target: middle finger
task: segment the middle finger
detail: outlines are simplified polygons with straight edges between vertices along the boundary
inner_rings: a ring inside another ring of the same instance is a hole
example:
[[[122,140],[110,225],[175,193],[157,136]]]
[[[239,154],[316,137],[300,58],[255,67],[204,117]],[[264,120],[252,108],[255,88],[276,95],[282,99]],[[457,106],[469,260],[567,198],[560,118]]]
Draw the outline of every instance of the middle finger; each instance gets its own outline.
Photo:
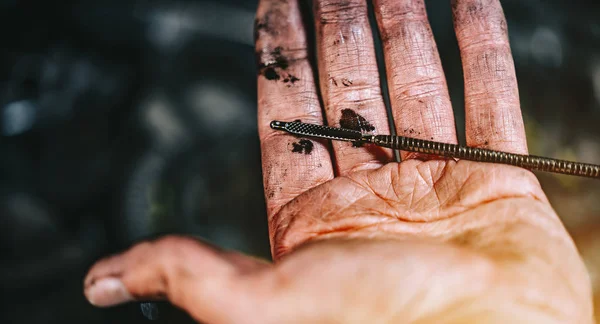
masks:
[[[366,0],[315,0],[315,19],[317,35],[317,49],[320,86],[328,124],[334,126],[381,134],[389,134],[388,117],[381,93],[379,74],[369,20]],[[333,145],[338,174],[343,175],[352,171],[377,168],[392,160],[392,151],[371,146],[355,147],[350,143],[335,141]]]

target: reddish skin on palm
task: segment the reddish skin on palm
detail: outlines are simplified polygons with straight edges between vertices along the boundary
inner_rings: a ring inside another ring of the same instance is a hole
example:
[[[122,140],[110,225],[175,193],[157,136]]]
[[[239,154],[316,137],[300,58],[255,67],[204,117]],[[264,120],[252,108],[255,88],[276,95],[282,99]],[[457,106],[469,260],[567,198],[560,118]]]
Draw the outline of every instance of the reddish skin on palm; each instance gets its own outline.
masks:
[[[365,1],[314,0],[318,64],[319,90],[314,80],[316,72],[307,58],[305,28],[296,0],[262,0],[257,11],[257,52],[264,66],[259,77],[259,125],[271,241],[275,265],[238,254],[219,250],[193,239],[174,237],[139,244],[123,254],[102,260],[91,269],[85,281],[85,294],[91,302],[102,307],[134,299],[166,298],[189,312],[196,319],[210,323],[297,323],[330,322],[355,323],[593,323],[591,288],[588,275],[573,243],[531,172],[511,166],[443,160],[402,151],[403,163],[391,162],[391,152],[369,147],[354,148],[347,143],[315,142],[310,154],[291,152],[295,137],[269,129],[270,120],[291,120],[338,125],[343,109],[352,109],[373,125],[377,133],[389,133]],[[524,129],[519,106],[518,92],[503,12],[497,0],[459,0],[453,3],[455,26],[465,72],[467,145],[527,154]],[[411,136],[456,144],[454,120],[445,80],[422,0],[375,0],[374,8],[383,43],[393,113],[398,133],[410,129]],[[318,98],[318,90],[324,99],[324,116]]]

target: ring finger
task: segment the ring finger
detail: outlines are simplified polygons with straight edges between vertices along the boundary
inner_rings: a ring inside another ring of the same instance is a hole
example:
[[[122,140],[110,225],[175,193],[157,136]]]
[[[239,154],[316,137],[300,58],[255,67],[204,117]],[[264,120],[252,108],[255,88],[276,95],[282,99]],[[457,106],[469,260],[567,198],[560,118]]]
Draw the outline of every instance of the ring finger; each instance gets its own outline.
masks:
[[[387,70],[391,101],[396,129],[398,134],[405,136],[448,143],[457,143],[456,133],[453,113],[448,92],[444,73],[430,25],[428,21],[424,0],[407,0],[403,1],[389,0],[375,0],[375,13],[381,34]],[[417,153],[402,152],[402,159],[416,158],[425,159],[425,155]]]

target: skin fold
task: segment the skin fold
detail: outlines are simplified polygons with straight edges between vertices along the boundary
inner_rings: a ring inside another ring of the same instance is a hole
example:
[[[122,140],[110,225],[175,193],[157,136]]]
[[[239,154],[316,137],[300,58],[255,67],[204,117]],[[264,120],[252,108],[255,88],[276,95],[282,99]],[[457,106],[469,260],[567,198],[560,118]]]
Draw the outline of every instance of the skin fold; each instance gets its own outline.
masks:
[[[291,0],[261,0],[257,10],[255,32],[258,65],[258,122],[273,263],[224,250],[192,238],[172,236],[138,244],[125,252],[99,261],[90,270],[84,282],[85,294],[92,304],[103,307],[138,299],[166,299],[190,313],[197,321],[214,323],[594,323],[590,279],[574,243],[548,201],[533,172],[510,166],[449,160],[401,151],[402,163],[394,162],[392,151],[367,146],[356,147],[344,142],[310,141],[312,145],[268,127],[271,120],[293,120],[337,126],[350,120],[360,129],[378,134],[391,133],[382,95],[366,0],[314,0],[310,17],[303,10],[303,2]],[[502,6],[497,0],[454,0],[451,7],[464,71],[467,145],[523,154],[528,154],[515,73]],[[437,49],[422,0],[376,0],[372,3],[381,37],[396,133],[449,143],[457,143],[452,107]],[[308,27],[314,27],[316,43],[309,40]]]

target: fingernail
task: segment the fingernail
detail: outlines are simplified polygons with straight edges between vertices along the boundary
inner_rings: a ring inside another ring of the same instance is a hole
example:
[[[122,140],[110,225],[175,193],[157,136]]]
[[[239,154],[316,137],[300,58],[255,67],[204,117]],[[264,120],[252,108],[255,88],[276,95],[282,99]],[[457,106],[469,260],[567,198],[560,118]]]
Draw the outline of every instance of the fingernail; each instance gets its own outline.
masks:
[[[85,290],[86,297],[92,305],[100,307],[107,307],[131,301],[133,300],[133,298],[124,285],[119,279],[113,278],[105,278],[97,281]]]

